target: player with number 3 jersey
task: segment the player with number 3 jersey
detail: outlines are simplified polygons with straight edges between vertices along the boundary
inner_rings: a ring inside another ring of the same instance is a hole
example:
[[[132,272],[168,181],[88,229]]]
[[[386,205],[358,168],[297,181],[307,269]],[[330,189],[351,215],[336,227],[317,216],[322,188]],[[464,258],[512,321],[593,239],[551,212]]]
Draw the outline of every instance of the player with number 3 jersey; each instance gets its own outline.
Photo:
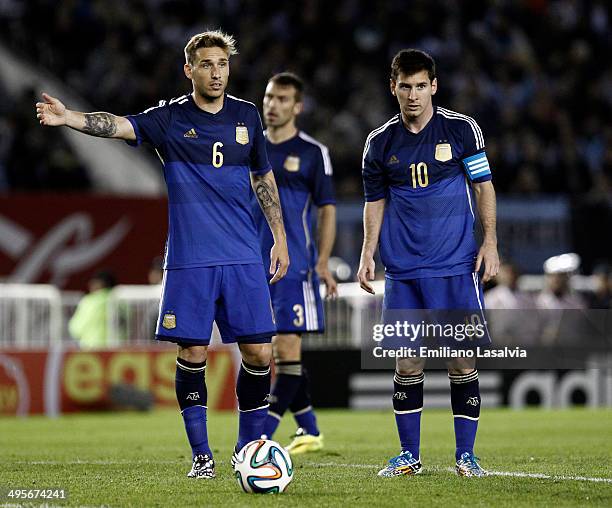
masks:
[[[303,82],[296,74],[285,72],[272,76],[266,87],[263,103],[264,120],[266,124],[266,147],[279,189],[286,229],[291,263],[287,276],[271,288],[271,293],[278,331],[273,340],[273,347],[276,370],[276,381],[272,391],[269,412],[263,431],[271,439],[286,409],[290,409],[298,426],[294,440],[286,447],[293,455],[322,449],[324,436],[320,433],[311,401],[308,376],[301,362],[301,337],[303,333],[324,331],[323,305],[319,290],[320,280],[325,284],[328,298],[336,295],[336,283],[328,268],[328,263],[335,236],[335,201],[331,163],[328,148],[297,128],[296,119],[303,107]],[[253,203],[260,239],[264,263],[268,262],[273,239],[257,206]],[[313,232],[315,221],[317,225],[317,235]]]

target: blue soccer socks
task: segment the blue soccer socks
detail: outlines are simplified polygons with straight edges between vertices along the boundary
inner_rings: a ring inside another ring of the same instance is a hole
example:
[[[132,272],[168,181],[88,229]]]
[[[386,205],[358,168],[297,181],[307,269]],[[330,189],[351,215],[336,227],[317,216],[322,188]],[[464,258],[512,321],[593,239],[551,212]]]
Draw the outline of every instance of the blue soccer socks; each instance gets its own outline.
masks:
[[[449,374],[451,393],[451,402],[454,420],[454,426],[456,441],[456,460],[460,459],[464,453],[468,453],[473,456],[473,450],[478,424],[481,403],[478,378],[478,371],[475,370],[468,374],[462,375]]]
[[[418,461],[420,456],[420,429],[421,415],[423,407],[423,395],[424,373],[403,376],[396,372],[394,376],[394,384],[393,405],[402,451],[409,451],[414,458]]]
[[[177,398],[183,418],[188,439],[192,449],[192,455],[207,454],[212,458],[212,453],[208,444],[207,427],[207,393],[205,381],[205,374],[206,362],[196,363],[189,362],[177,357],[176,364],[175,386]]]
[[[319,431],[315,414],[312,405],[310,390],[310,381],[306,369],[302,368],[301,381],[292,401],[289,408],[293,412],[296,423],[301,428],[308,434],[315,436],[319,436]]]
[[[270,405],[265,423],[263,433],[271,440],[286,410],[293,400],[302,380],[302,366],[300,361],[294,361],[292,362],[280,362],[276,363],[276,380],[270,396]]]
[[[236,394],[238,399],[239,413],[239,431],[236,449],[239,451],[244,445],[253,440],[260,439],[263,432],[269,405],[268,400],[270,389],[270,366],[261,367],[248,364],[243,361],[240,368],[236,388]]]

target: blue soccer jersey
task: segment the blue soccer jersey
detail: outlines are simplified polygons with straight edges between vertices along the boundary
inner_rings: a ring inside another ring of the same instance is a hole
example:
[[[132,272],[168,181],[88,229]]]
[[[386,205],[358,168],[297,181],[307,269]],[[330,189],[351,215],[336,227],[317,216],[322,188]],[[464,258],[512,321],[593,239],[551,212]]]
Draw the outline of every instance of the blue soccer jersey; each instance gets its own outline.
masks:
[[[263,174],[271,169],[266,153],[262,126],[258,111],[254,104],[225,94],[223,109],[215,114],[203,111],[195,103],[191,95],[186,95],[168,102],[164,101],[140,114],[126,117],[134,127],[137,145],[144,141],[154,146],[162,162],[168,191],[169,211],[169,223],[165,262],[166,269],[261,263],[259,243],[251,208],[250,198],[252,194],[249,173]]]
[[[287,239],[290,262],[287,278],[303,278],[315,267],[317,256],[316,245],[312,238],[313,226],[313,205],[320,206],[336,203],[332,178],[332,167],[327,147],[300,131],[297,135],[286,141],[276,144],[266,141],[266,147],[278,187]],[[270,251],[273,245],[273,237],[257,201],[253,199],[252,204],[257,224],[261,248],[261,255],[267,267],[270,262]]]
[[[470,182],[478,183],[492,179],[487,159],[482,131],[473,118],[435,106],[433,117],[419,133],[414,134],[406,129],[399,114],[369,134],[364,147],[362,171],[366,201],[376,201],[386,197],[386,204],[379,245],[380,255],[388,278],[401,280],[459,275],[473,272],[477,248],[473,232],[475,223],[474,202]]]

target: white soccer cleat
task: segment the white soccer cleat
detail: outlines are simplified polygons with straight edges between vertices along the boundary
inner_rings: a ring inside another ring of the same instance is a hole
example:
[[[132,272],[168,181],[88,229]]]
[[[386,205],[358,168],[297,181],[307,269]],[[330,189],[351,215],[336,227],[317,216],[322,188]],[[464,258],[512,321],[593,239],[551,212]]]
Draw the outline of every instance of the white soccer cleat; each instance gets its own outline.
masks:
[[[191,471],[186,475],[190,478],[209,479],[215,478],[214,461],[210,455],[206,454],[197,454],[193,459],[193,463]]]

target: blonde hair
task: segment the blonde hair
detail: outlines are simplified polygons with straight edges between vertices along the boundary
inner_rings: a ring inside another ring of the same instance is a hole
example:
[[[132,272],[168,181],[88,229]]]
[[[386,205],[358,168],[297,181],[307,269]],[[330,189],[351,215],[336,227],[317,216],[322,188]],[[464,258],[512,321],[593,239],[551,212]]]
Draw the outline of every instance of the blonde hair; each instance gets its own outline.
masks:
[[[187,63],[191,65],[194,63],[195,53],[199,48],[219,47],[226,52],[228,57],[237,54],[236,43],[234,37],[220,30],[213,30],[197,34],[191,37],[184,49],[185,58]]]

